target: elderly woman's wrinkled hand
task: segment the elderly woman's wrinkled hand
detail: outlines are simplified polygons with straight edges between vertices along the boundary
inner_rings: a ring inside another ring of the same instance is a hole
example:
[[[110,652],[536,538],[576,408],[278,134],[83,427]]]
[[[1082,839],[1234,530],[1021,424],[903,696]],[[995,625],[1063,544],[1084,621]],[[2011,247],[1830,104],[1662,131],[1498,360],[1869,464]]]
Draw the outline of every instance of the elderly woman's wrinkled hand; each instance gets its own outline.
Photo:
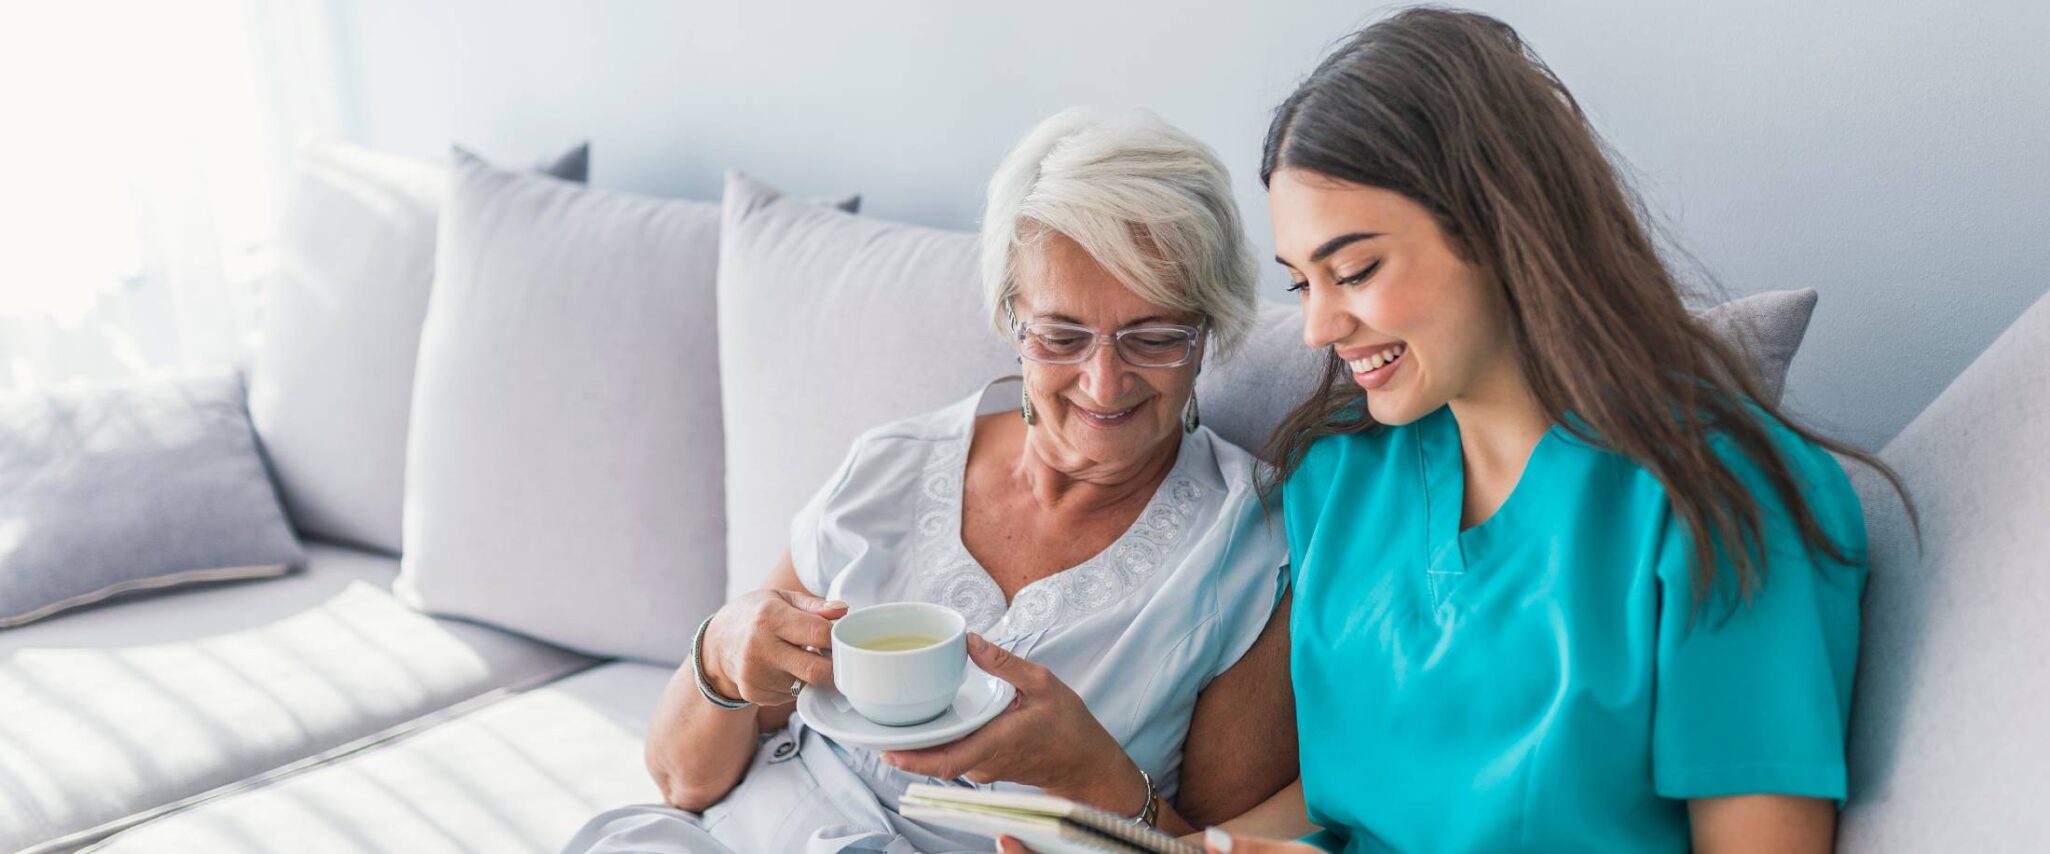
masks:
[[[800,683],[810,685],[829,683],[832,677],[831,658],[821,652],[830,649],[832,622],[847,613],[847,604],[784,590],[762,590],[734,599],[721,608],[706,631],[704,658],[707,678],[719,694],[766,706],[792,703]]]
[[[968,637],[969,657],[983,670],[1012,684],[1017,690],[1011,707],[974,733],[951,743],[925,749],[884,753],[885,760],[898,769],[942,779],[964,778],[975,783],[1006,781],[1043,788],[1047,793],[1118,813],[1135,815],[1146,804],[1146,781],[1115,738],[1097,720],[1080,697],[1051,672],[971,633]]]

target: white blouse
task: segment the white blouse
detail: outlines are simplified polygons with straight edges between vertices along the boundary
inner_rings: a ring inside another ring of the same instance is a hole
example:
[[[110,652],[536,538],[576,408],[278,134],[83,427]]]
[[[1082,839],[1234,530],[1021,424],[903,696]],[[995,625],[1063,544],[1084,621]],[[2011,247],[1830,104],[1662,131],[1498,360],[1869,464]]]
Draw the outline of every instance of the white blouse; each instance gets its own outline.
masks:
[[[1174,466],[1136,522],[1100,555],[1022,588],[1008,605],[998,585],[961,544],[962,483],[975,417],[991,407],[1017,409],[1018,385],[1001,381],[947,408],[873,429],[858,439],[840,468],[793,521],[790,548],[797,575],[811,592],[858,606],[907,600],[943,603],[963,613],[971,630],[1049,669],[1079,694],[1106,728],[1170,799],[1178,791],[1184,742],[1198,693],[1249,650],[1272,614],[1286,582],[1287,546],[1279,514],[1265,514],[1255,490],[1256,459],[1203,427],[1183,436]],[[891,767],[874,751],[835,743],[795,715],[788,729],[764,734],[744,776],[725,799],[698,815],[661,805],[622,806],[594,817],[564,851],[575,854],[784,853],[989,851],[987,838],[924,825],[897,814],[899,798],[911,782],[938,782]]]
[[[1016,411],[1019,385],[1002,379],[952,406],[871,430],[858,438],[843,464],[793,521],[790,548],[798,578],[815,594],[848,602],[851,607],[906,600],[942,603],[965,615],[969,629],[1052,671],[1083,698],[1097,717],[1169,799],[1178,791],[1182,749],[1198,693],[1245,654],[1264,628],[1284,588],[1288,553],[1280,516],[1265,514],[1255,488],[1257,459],[1203,427],[1183,436],[1175,464],[1135,523],[1108,548],[1085,562],[1027,585],[1007,604],[999,586],[962,545],[962,484],[976,416],[986,411]],[[897,797],[910,783],[930,780],[891,767],[869,750],[834,745],[893,815]]]

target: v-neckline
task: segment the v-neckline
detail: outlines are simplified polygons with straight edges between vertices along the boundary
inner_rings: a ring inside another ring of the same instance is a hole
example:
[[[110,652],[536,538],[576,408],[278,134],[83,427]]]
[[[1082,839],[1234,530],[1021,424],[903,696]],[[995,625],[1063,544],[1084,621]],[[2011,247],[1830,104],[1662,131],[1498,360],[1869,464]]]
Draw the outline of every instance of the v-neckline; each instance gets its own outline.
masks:
[[[1514,533],[1527,513],[1553,446],[1562,441],[1562,427],[1556,423],[1549,426],[1531,450],[1511,491],[1489,516],[1470,528],[1462,528],[1465,491],[1465,466],[1458,422],[1448,405],[1427,416],[1419,449],[1425,477],[1429,542],[1429,570],[1435,575],[1460,575],[1495,542]]]
[[[959,451],[952,480],[950,528],[946,535],[950,544],[996,593],[1004,609],[997,624],[1007,623],[1015,604],[1036,588],[1057,586],[1078,574],[1105,561],[1130,540],[1145,521],[1154,516],[1169,497],[1170,487],[1180,476],[1193,435],[1185,434],[1177,445],[1176,458],[1132,523],[1106,546],[1082,561],[1021,586],[1014,594],[1006,596],[1000,583],[968,548],[963,537],[967,470],[978,418],[990,391],[998,385],[1023,378],[1012,376],[992,381],[968,408],[965,427],[958,439]]]

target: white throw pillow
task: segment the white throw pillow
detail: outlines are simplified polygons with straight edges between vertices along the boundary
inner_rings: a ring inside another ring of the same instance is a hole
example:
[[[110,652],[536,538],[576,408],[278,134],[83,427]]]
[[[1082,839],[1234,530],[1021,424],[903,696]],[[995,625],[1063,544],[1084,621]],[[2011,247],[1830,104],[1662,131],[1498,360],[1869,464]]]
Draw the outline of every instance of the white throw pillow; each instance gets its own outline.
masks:
[[[998,376],[1019,372],[1014,354],[990,327],[982,310],[976,235],[903,225],[848,215],[784,196],[773,188],[736,173],[726,179],[718,281],[721,382],[724,392],[727,480],[728,595],[759,588],[788,542],[791,519],[843,458],[855,438],[870,427],[951,403]]]
[[[317,137],[301,145],[279,240],[280,273],[267,282],[262,337],[249,369],[249,411],[294,526],[304,535],[365,546],[391,554],[400,553],[405,441],[418,341],[434,273],[436,226],[449,168],[444,163],[380,153]],[[544,167],[550,174],[582,180],[588,161],[588,146],[580,146]]]
[[[402,570],[395,589],[407,603],[430,612],[482,621],[586,653],[670,663],[685,657],[695,624],[724,600],[723,465],[714,279],[718,264],[720,210],[716,204],[642,197],[497,169],[458,152],[442,221],[438,268],[421,341],[409,438]]]

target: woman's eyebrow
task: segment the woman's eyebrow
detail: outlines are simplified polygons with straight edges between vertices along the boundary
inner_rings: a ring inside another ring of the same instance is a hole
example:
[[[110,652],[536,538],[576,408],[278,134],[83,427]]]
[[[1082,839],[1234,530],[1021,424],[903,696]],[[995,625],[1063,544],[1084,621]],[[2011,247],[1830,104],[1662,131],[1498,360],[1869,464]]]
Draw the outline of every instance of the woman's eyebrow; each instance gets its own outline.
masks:
[[[1321,262],[1340,249],[1355,242],[1382,236],[1380,232],[1353,232],[1334,237],[1317,247],[1310,255],[1308,261],[1312,263]],[[1278,255],[1274,259],[1283,266],[1294,267]]]
[[[1118,328],[1122,329],[1159,323],[1164,324],[1183,325],[1179,319],[1170,316],[1157,314],[1140,318],[1121,324]],[[1038,320],[1081,326],[1088,326],[1078,319],[1064,314],[1056,313],[1049,313],[1037,316]]]

